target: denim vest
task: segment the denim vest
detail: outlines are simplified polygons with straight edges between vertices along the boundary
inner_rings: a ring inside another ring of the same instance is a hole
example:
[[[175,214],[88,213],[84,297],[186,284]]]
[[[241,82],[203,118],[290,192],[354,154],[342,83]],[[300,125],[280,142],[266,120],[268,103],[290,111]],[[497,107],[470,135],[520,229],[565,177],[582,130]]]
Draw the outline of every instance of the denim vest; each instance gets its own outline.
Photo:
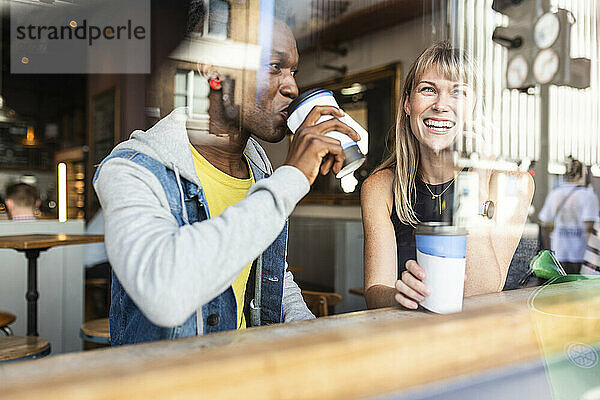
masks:
[[[244,312],[248,325],[264,325],[283,322],[282,303],[288,226],[287,221],[284,228],[275,240],[253,264],[246,290],[246,301]],[[128,295],[113,272],[112,277],[110,319],[110,336],[112,345],[121,345],[193,336],[198,334],[197,317],[195,312],[183,324],[175,327],[160,327],[148,320]],[[146,168],[155,175],[163,187],[173,216],[180,226],[205,220],[210,218],[206,197],[202,188],[178,176],[174,171],[147,155],[133,150],[123,149],[114,152],[104,159],[98,168],[94,177],[94,183],[104,163],[113,158],[124,158]],[[237,302],[231,286],[202,307],[202,334],[237,329]],[[250,160],[251,167],[256,181],[268,176]],[[181,206],[183,197],[185,208]]]

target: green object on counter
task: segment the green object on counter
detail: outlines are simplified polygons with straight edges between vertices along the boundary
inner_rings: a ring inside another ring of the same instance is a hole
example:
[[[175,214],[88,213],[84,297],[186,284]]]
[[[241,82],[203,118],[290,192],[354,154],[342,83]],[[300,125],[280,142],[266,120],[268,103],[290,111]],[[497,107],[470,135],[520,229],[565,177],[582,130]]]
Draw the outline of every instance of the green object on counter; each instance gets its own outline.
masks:
[[[550,279],[546,284],[538,288],[530,297],[528,303],[532,318],[533,325],[540,348],[543,352],[548,380],[552,386],[554,400],[575,400],[600,399],[593,395],[599,386],[600,368],[600,275],[567,275]]]
[[[529,265],[530,271],[538,277],[546,279],[551,279],[567,275],[557,259],[556,259],[551,251],[547,250],[542,250],[532,259]]]

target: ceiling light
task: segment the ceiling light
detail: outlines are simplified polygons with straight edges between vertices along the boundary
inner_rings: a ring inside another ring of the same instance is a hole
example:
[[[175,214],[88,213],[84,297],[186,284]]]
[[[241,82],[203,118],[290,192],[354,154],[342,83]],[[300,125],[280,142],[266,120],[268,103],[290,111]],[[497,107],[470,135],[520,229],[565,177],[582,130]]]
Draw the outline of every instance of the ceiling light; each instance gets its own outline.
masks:
[[[351,86],[344,88],[341,89],[341,94],[347,96],[349,96],[357,94],[365,91],[366,89],[367,88],[359,83],[353,83]]]
[[[33,126],[28,126],[27,129],[25,138],[24,138],[19,142],[23,145],[29,147],[36,147],[42,144],[42,142],[36,139]]]

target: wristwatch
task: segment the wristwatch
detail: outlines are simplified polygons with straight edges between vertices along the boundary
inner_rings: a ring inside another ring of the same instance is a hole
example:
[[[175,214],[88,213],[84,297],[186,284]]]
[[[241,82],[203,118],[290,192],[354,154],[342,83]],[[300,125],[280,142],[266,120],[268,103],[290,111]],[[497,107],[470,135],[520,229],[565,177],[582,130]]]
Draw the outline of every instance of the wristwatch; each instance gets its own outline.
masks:
[[[495,205],[493,201],[489,200],[480,205],[480,210],[479,215],[486,217],[489,219],[492,219],[494,215],[495,211]]]

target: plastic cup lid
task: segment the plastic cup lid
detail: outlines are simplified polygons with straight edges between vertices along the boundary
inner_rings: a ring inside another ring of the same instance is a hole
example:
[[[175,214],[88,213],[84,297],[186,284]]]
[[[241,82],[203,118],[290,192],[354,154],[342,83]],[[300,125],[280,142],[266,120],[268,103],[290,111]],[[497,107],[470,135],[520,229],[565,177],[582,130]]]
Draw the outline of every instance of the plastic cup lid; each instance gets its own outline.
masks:
[[[467,235],[467,230],[463,227],[451,225],[445,222],[425,222],[417,225],[415,233],[417,235],[439,235],[458,236]]]
[[[297,108],[306,100],[316,95],[323,93],[328,93],[332,96],[334,95],[330,90],[321,88],[315,88],[304,92],[292,101],[288,107],[288,115],[291,115],[295,110]]]

